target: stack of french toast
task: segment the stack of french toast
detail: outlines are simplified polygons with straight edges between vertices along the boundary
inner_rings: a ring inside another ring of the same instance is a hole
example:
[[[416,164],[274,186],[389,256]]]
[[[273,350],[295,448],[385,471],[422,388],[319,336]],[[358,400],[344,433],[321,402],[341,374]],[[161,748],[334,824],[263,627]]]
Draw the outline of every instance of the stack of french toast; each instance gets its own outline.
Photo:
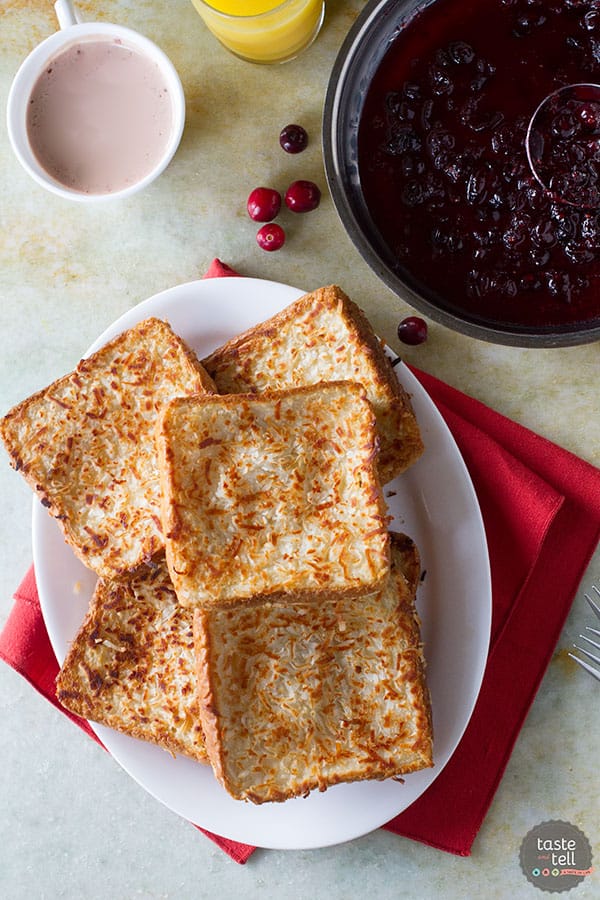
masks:
[[[258,803],[286,800],[342,782],[397,777],[433,765],[431,712],[415,597],[421,574],[419,552],[409,536],[390,532],[383,487],[416,461],[424,448],[411,404],[365,314],[335,285],[306,294],[271,319],[233,339],[201,361],[166,322],[149,317],[80,362],[75,370],[13,408],[0,422],[0,434],[11,460],[55,518],[75,555],[99,576],[88,612],[56,679],[58,700],[73,713],[211,765],[217,779],[233,797]]]

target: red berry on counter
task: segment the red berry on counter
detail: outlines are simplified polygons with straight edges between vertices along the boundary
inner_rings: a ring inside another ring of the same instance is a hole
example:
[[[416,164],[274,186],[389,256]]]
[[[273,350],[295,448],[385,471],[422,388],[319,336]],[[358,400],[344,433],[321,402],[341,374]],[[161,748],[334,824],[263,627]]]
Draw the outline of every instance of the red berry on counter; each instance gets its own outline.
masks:
[[[279,192],[274,189],[265,187],[258,187],[251,192],[247,201],[247,210],[251,219],[260,222],[268,222],[275,218],[279,213],[281,205],[281,196]]]
[[[304,180],[299,180],[292,183],[289,187],[285,195],[285,202],[288,208],[293,212],[302,213],[311,211],[317,208],[320,202],[321,194],[320,190],[317,185],[310,181]]]
[[[417,345],[426,341],[428,332],[427,324],[421,317],[411,316],[402,320],[397,328],[398,337],[403,343],[411,345]]]
[[[275,251],[281,248],[285,241],[285,232],[278,224],[270,223],[261,227],[258,231],[256,236],[256,240],[260,248],[267,251]]]
[[[291,124],[284,127],[281,132],[279,138],[280,145],[285,152],[292,154],[296,154],[302,152],[306,147],[308,143],[308,135],[306,131],[302,126],[295,124]]]

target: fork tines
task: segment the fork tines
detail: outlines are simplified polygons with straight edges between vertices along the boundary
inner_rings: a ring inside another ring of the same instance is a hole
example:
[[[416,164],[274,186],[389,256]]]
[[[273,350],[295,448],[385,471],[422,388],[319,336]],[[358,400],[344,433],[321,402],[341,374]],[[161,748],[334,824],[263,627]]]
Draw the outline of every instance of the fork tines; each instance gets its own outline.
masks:
[[[596,664],[594,666],[570,652],[567,654],[586,671],[600,682],[600,656],[593,654],[588,650],[574,643],[574,649]],[[600,620],[600,607],[588,593],[584,594],[586,600],[595,614]],[[596,641],[584,634],[580,634],[579,637],[600,651],[600,644]],[[600,637],[600,630],[587,625],[585,630]],[[593,585],[591,590],[600,598],[600,591],[597,586]]]
[[[589,594],[584,594],[585,598],[593,611],[600,620],[600,607],[592,598]],[[600,590],[597,586],[593,585],[591,590],[600,598]]]

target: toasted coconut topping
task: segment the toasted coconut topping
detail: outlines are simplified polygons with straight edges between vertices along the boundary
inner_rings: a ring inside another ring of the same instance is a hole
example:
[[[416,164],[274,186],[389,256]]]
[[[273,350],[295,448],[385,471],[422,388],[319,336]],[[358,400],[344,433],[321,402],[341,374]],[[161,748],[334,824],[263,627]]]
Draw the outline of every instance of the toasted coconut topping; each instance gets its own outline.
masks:
[[[218,386],[183,341],[158,319],[146,319],[79,363],[76,370],[18,405],[0,421],[0,434],[11,460],[58,522],[77,557],[100,576],[85,620],[56,679],[58,700],[71,712],[211,765],[231,796],[257,803],[280,801],[345,781],[392,778],[432,765],[431,713],[414,598],[421,571],[418,553],[410,538],[391,534],[381,485],[414,462],[423,449],[413,410],[366,318],[337,287],[308,294],[279,315],[227,344],[205,361]]]
[[[212,390],[212,382],[183,341],[174,334],[166,322],[150,318],[127,331],[88,358],[81,361],[76,370],[12,409],[0,423],[0,432],[14,467],[20,471],[61,526],[68,542],[85,565],[108,578],[132,570],[165,547],[160,527],[160,494],[153,435],[158,412],[173,397]]]
[[[197,611],[194,618],[201,714],[209,757],[218,779],[234,797],[259,803],[282,800],[341,782],[394,777],[432,765],[432,736],[430,703],[424,676],[424,663],[414,602],[416,582],[407,580],[419,564],[417,550],[407,537],[397,536],[392,543],[392,573],[384,590],[352,601],[331,600],[318,606],[269,604]]]
[[[375,590],[387,577],[389,570],[389,541],[386,512],[376,469],[376,437],[373,413],[361,386],[342,381],[260,396],[245,395],[209,396],[175,400],[165,410],[159,423],[158,444],[163,492],[163,513],[168,563],[180,603],[189,606],[283,597],[318,599],[325,593],[352,595]]]
[[[57,680],[57,697],[62,704],[73,713],[131,735],[158,744],[170,752],[189,755],[203,762],[207,761],[195,687],[196,677],[191,613],[179,605],[163,560],[158,566],[120,580],[98,582],[88,614],[68,653]]]
[[[382,483],[386,483],[414,463],[423,451],[421,436],[408,395],[398,382],[390,362],[364,313],[338,286],[329,286],[305,295],[272,318],[233,339],[204,359],[203,364],[214,380],[220,393],[242,393],[278,390],[326,381],[351,380],[362,384],[375,411],[381,442],[381,452],[378,464]]]

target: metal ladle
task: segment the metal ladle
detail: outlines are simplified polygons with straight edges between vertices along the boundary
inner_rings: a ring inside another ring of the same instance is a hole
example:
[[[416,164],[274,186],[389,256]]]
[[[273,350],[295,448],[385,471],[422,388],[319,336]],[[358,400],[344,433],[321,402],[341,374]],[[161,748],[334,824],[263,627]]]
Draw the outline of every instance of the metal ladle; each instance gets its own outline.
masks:
[[[534,176],[544,188],[553,194],[556,200],[580,208],[600,208],[600,85],[582,83],[565,86],[548,95],[539,105],[531,118],[526,137],[526,149],[529,163]]]

